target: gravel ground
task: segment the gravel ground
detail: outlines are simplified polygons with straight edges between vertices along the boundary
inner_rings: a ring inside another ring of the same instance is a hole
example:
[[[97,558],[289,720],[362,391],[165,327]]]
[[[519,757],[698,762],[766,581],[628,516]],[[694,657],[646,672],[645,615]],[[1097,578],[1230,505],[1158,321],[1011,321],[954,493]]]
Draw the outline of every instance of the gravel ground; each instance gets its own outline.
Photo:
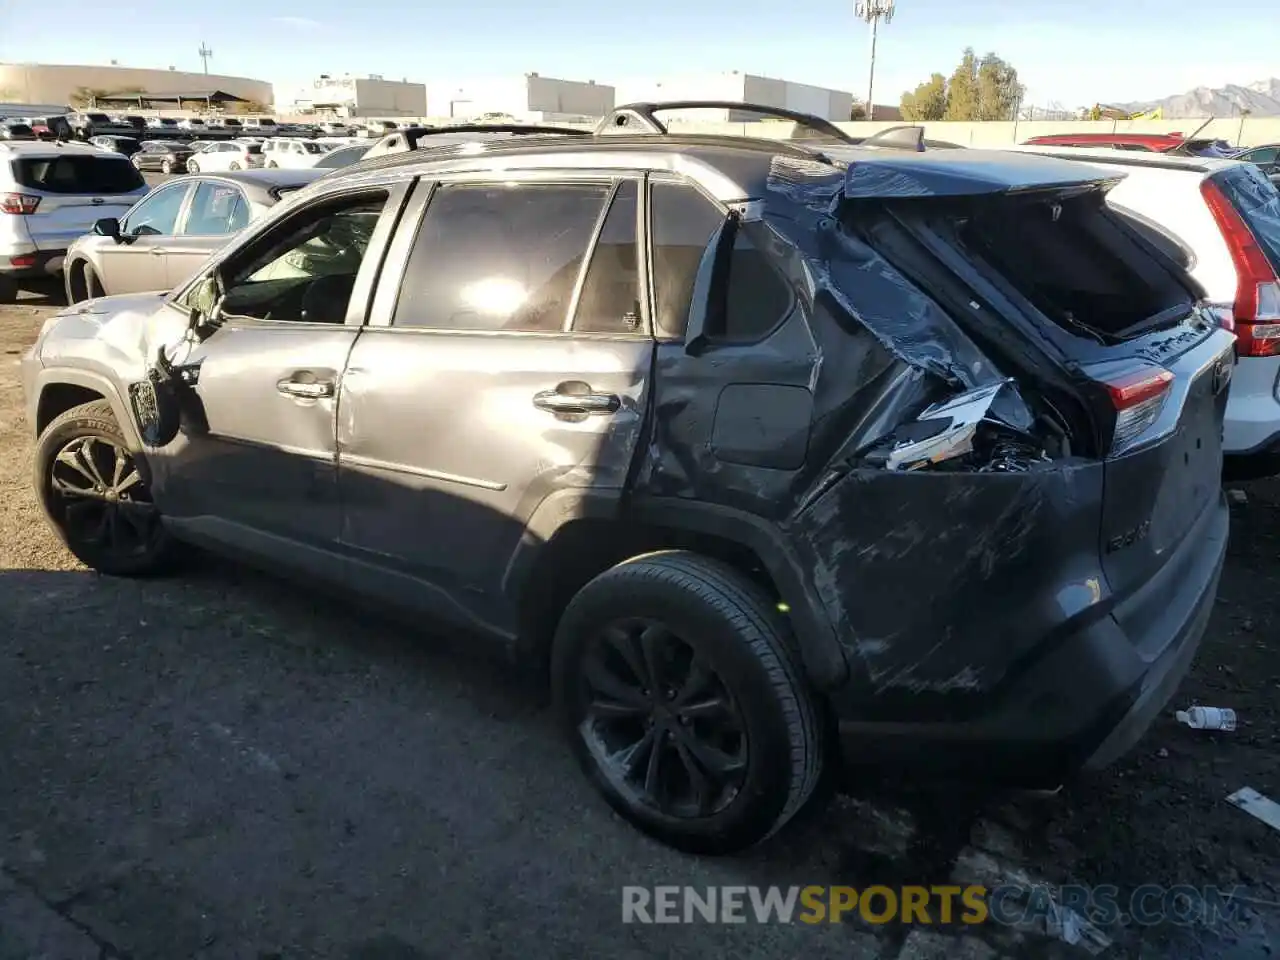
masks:
[[[836,925],[627,925],[620,922],[623,884],[892,884],[1020,881],[1116,885],[1122,898],[1141,884],[1243,887],[1251,900],[1233,918],[1206,925],[1106,925],[1104,957],[1263,959],[1280,947],[1280,834],[1223,801],[1241,785],[1280,798],[1280,656],[1274,648],[1280,619],[1280,483],[1244,485],[1247,502],[1234,507],[1231,556],[1206,644],[1177,701],[1234,706],[1243,722],[1235,734],[1195,733],[1164,717],[1122,766],[1045,797],[986,795],[948,785],[878,785],[841,793],[750,855],[717,861],[683,858],[638,836],[592,795],[552,730],[542,692],[528,681],[432,638],[335,606],[313,592],[212,560],[179,579],[132,582],[98,577],[73,562],[44,527],[30,491],[30,435],[22,414],[17,361],[58,300],[32,295],[0,311],[0,734],[0,960],[107,958],[348,958],[352,960],[526,957],[535,941],[547,956],[795,958],[1069,958],[1089,955],[1045,929]]]

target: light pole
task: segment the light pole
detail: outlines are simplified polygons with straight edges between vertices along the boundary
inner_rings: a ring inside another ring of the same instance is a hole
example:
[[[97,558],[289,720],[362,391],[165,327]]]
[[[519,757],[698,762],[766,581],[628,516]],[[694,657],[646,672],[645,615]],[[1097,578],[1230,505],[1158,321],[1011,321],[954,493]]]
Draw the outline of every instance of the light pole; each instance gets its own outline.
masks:
[[[206,76],[208,75],[208,59],[213,55],[213,51],[210,49],[202,42],[200,49],[198,51],[198,55],[201,57],[203,65],[203,71]]]
[[[894,12],[894,0],[855,0],[855,14],[869,24],[871,29],[870,42],[870,59],[866,115],[868,120],[874,119],[874,78],[878,24],[882,20],[887,24],[891,22]]]

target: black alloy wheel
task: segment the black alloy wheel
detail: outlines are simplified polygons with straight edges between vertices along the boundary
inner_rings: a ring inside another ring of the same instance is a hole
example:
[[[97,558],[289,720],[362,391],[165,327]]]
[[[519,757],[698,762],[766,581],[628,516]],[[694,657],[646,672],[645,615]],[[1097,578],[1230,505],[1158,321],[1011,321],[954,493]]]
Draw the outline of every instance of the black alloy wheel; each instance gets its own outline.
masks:
[[[740,792],[747,768],[747,737],[739,710],[721,677],[669,626],[657,620],[638,618],[611,622],[589,642],[585,652],[582,676],[587,698],[582,734],[601,769],[630,800],[672,817],[703,817],[722,812]]]
[[[41,503],[50,522],[73,554],[88,566],[111,575],[139,575],[157,571],[171,551],[171,541],[162,523],[143,470],[130,450],[106,400],[83,404],[54,419],[41,435],[37,445],[35,471]]]
[[[565,734],[585,774],[615,811],[645,833],[676,848],[692,853],[729,854],[767,838],[791,819],[811,797],[823,768],[824,729],[820,704],[804,676],[787,623],[775,601],[749,577],[723,562],[688,551],[668,550],[633,557],[603,572],[578,591],[561,616],[552,647],[550,670],[553,695]]]

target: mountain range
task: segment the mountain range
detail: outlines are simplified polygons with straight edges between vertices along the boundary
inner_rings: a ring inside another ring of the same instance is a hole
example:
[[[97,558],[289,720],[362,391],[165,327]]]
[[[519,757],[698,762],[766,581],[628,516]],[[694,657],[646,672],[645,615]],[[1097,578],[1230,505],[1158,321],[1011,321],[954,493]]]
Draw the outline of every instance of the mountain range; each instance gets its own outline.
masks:
[[[1280,78],[1274,77],[1243,86],[1231,83],[1220,88],[1198,87],[1188,92],[1152,101],[1142,101],[1115,105],[1129,113],[1146,112],[1160,107],[1166,119],[1222,117],[1240,116],[1245,109],[1254,117],[1280,117]]]

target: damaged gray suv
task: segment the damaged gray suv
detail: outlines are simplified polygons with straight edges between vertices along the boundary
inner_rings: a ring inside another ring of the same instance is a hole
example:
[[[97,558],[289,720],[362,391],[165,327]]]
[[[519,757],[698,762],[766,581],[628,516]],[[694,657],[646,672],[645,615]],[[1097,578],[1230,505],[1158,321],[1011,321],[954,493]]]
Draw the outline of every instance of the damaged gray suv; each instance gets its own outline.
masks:
[[[1114,760],[1139,738],[1188,669],[1213,605],[1229,524],[1219,485],[1222,422],[1234,345],[1184,270],[1103,199],[1115,179],[1093,167],[1026,154],[922,149],[900,133],[856,144],[827,122],[774,110],[795,127],[785,140],[671,134],[651,104],[621,108],[597,130],[417,150],[354,164],[289,196],[174,292],[89,300],[48,321],[23,365],[30,421],[39,437],[33,482],[50,522],[77,558],[109,575],[167,572],[190,544],[212,548],[446,627],[475,632],[547,668],[566,734],[589,779],[617,811],[641,829],[683,850],[726,853],[770,836],[805,803],[829,758],[1046,783]]]

